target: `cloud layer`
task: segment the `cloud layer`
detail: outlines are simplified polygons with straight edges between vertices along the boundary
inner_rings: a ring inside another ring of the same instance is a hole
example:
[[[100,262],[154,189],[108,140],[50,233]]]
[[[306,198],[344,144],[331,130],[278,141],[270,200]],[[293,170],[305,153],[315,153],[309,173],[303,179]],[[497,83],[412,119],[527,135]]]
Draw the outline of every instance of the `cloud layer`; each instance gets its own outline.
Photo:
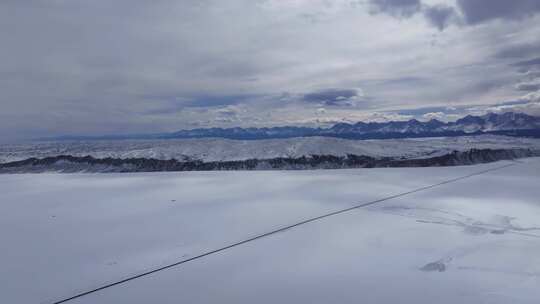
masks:
[[[458,7],[463,13],[465,21],[469,24],[476,24],[496,19],[512,19],[517,20],[532,16],[540,11],[540,1],[534,0],[510,0],[512,1],[504,0],[457,0]]]
[[[51,0],[9,1],[0,1],[0,29],[2,40],[0,51],[0,138],[6,140],[65,134],[99,134],[170,131],[184,128],[222,126],[256,126],[294,124],[322,125],[342,121],[419,118],[426,114],[405,115],[398,112],[429,107],[462,107],[485,106],[511,101],[522,101],[534,106],[515,105],[517,110],[534,111],[540,76],[540,55],[539,2],[532,0],[472,0],[462,1],[438,0],[334,0],[235,0],[227,1],[119,0],[113,1]]]

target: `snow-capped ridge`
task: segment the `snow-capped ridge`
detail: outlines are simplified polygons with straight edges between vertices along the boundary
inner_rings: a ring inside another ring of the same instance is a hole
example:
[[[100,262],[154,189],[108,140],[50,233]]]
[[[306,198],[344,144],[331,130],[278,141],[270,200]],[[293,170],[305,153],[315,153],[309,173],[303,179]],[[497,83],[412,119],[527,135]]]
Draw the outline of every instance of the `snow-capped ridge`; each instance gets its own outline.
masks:
[[[540,118],[521,113],[506,112],[501,114],[491,113],[481,116],[468,115],[454,122],[444,122],[434,119],[427,121],[421,121],[414,119],[406,121],[373,122],[339,123],[327,128],[316,128],[292,126],[254,128],[243,128],[239,127],[229,128],[202,128],[176,131],[171,133],[122,135],[96,136],[89,137],[71,136],[49,139],[52,140],[106,140],[129,139],[175,139],[198,138],[220,138],[254,140],[320,136],[329,137],[336,137],[352,139],[377,139],[446,136],[461,136],[469,134],[479,134],[488,133],[505,135],[507,133],[515,131],[532,131],[524,135],[528,136],[533,135],[540,136]]]

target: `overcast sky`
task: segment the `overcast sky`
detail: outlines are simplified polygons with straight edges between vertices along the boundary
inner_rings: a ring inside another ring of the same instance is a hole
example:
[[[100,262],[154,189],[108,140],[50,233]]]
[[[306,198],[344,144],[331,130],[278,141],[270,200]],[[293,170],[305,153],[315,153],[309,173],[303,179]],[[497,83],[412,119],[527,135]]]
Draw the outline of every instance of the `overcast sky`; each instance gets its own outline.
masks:
[[[486,111],[520,111],[540,115],[540,0],[255,0],[0,0],[0,135],[4,140],[68,134],[98,134],[149,133],[191,128],[221,126],[325,125],[342,121],[430,118],[450,120],[465,114],[480,114]]]

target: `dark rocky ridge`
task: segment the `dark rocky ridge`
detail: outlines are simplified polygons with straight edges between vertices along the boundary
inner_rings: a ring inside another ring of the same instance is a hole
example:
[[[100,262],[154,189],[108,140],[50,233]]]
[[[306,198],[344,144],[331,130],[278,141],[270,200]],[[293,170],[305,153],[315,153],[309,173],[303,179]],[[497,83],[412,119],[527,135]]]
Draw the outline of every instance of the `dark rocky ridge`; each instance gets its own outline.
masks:
[[[232,170],[289,170],[322,169],[363,168],[398,167],[424,167],[470,165],[505,160],[509,160],[526,157],[540,156],[540,151],[525,149],[473,149],[466,151],[457,151],[437,157],[412,159],[399,159],[386,157],[382,158],[375,158],[367,156],[349,155],[344,157],[328,155],[313,155],[308,157],[290,158],[255,159],[232,161],[213,161],[209,162],[197,161],[160,160],[149,158],[95,158],[90,156],[80,157],[64,155],[42,158],[31,158],[24,160],[0,164],[0,173],[30,173],[53,172],[71,173],[82,172],[99,172],[103,173],[122,172],[150,172],[173,171],[209,171]]]

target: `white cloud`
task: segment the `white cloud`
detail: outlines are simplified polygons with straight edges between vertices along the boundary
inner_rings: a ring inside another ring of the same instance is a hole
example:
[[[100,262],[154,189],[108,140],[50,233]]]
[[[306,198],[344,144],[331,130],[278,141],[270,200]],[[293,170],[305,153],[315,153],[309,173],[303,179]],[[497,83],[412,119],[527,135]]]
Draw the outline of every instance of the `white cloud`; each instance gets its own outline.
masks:
[[[422,116],[422,120],[426,120],[427,121],[434,119],[444,122],[447,122],[454,121],[463,117],[463,115],[457,114],[451,114],[440,112],[436,112],[434,113],[427,113]]]

